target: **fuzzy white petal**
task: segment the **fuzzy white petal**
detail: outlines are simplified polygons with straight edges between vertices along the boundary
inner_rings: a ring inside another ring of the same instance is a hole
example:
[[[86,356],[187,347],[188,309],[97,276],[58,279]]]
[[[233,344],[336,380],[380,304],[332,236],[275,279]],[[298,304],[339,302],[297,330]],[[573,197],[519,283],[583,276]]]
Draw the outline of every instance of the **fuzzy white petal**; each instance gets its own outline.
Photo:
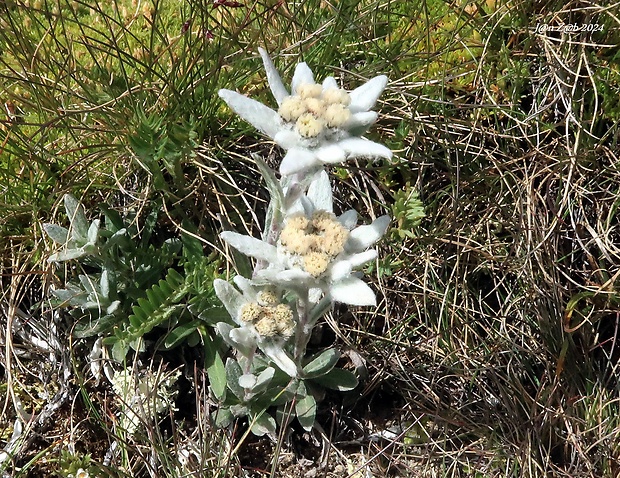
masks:
[[[333,283],[337,283],[343,280],[348,276],[349,276],[354,269],[376,258],[378,252],[374,249],[351,255],[343,259],[337,261],[332,267],[330,271],[330,278]]]
[[[301,204],[301,198],[307,190],[309,186],[321,173],[324,169],[317,169],[314,174],[307,174],[311,171],[306,171],[303,177],[293,176],[285,176],[283,179],[286,185],[287,186],[283,189],[285,193],[284,210],[286,211],[286,217],[296,212],[303,212],[303,208]]]
[[[276,247],[258,239],[248,236],[229,231],[225,231],[220,234],[220,237],[232,247],[233,247],[244,254],[269,263],[275,263],[277,260],[277,252]]]
[[[351,101],[350,109],[354,113],[362,111],[368,111],[375,105],[376,101],[386,87],[388,80],[387,76],[383,75],[373,78],[361,86],[357,88],[350,93]]]
[[[303,213],[308,217],[311,217],[317,209],[312,201],[306,196],[302,196],[300,199],[300,205],[301,203],[303,209]]]
[[[338,222],[350,231],[350,230],[354,229],[357,224],[358,216],[357,212],[353,209],[352,209],[345,212],[337,218]]]
[[[224,322],[218,322],[215,326],[216,329],[219,334],[223,337],[228,338],[230,333],[230,332],[233,328],[234,327],[229,324]]]
[[[308,150],[301,148],[290,148],[280,164],[280,173],[284,176],[290,175],[305,170],[310,169],[320,164],[317,160],[315,154]]]
[[[233,326],[227,323],[223,322],[218,322],[215,326],[216,330],[226,343],[231,346],[234,346],[234,344],[230,339],[230,331],[233,330]]]
[[[352,270],[352,265],[346,260],[342,260],[335,263],[331,268],[330,273],[330,277],[333,282],[337,282],[343,279],[351,274]]]
[[[338,143],[329,145],[319,148],[316,152],[316,156],[318,160],[322,163],[329,164],[336,164],[344,162],[346,159],[346,152],[342,149]]]
[[[261,57],[264,65],[269,85],[273,95],[279,106],[282,102],[289,94],[289,93],[283,83],[279,73],[273,63],[267,52],[262,48],[258,48]]]
[[[330,292],[333,298],[336,302],[340,302],[351,305],[364,306],[376,306],[376,298],[374,293],[371,288],[360,279],[354,276],[350,276],[334,284],[330,288]]]
[[[334,77],[326,77],[323,82],[322,84],[323,90],[331,89],[333,88],[338,89],[339,87]]]
[[[244,326],[244,327],[230,329],[229,340],[233,342],[235,348],[244,355],[248,357],[251,356],[256,349],[259,337],[256,331],[251,327]]]
[[[307,196],[313,203],[316,209],[332,212],[333,210],[333,197],[332,190],[328,175],[326,171],[322,170],[318,176],[310,185],[307,192]]]
[[[352,255],[346,259],[346,262],[350,264],[351,268],[354,269],[368,262],[373,260],[377,258],[378,253],[375,249],[371,249],[366,251]]]
[[[392,153],[391,150],[381,144],[360,138],[347,138],[339,142],[338,145],[344,151],[348,158],[367,157],[373,158],[378,157],[386,158],[388,159],[392,157]]]
[[[285,208],[285,216],[287,217],[296,214],[305,212],[301,201],[301,196],[300,196],[289,206]]]
[[[317,304],[323,295],[323,293],[322,289],[318,288],[310,288],[308,292],[309,302],[313,304]]]
[[[261,350],[283,371],[292,377],[298,377],[298,372],[297,367],[294,362],[283,349],[280,344],[272,343],[268,341],[263,341],[260,345]]]
[[[259,102],[244,96],[231,90],[221,89],[218,93],[221,98],[242,118],[251,124],[260,131],[272,139],[281,128],[281,123],[279,115],[275,111]]]
[[[250,373],[242,375],[241,375],[238,380],[239,385],[243,388],[248,389],[252,388],[256,383],[258,378],[254,375]]]
[[[351,232],[345,245],[345,249],[351,251],[357,251],[361,252],[375,243],[384,235],[390,222],[389,216],[385,215],[378,218],[369,225],[359,226]]]
[[[286,288],[293,288],[301,286],[305,286],[311,282],[313,278],[310,274],[300,269],[289,269],[285,270],[271,269],[263,269],[265,270],[258,271],[255,278],[255,283],[262,283],[279,285]]]
[[[366,132],[376,121],[378,117],[378,113],[371,111],[366,112],[361,112],[353,114],[344,126],[345,129],[349,131],[352,136],[360,136]]]
[[[242,293],[243,295],[247,297],[248,301],[255,301],[257,296],[257,292],[255,288],[250,280],[240,275],[238,275],[233,278],[234,282]]]
[[[255,342],[251,342],[248,346],[243,344],[243,343],[232,338],[231,335],[234,330],[239,330],[228,324],[224,322],[218,322],[215,327],[217,331],[227,345],[234,348],[238,349],[244,356],[249,356],[255,351],[257,346]]]
[[[214,284],[214,289],[216,294],[232,318],[237,322],[238,313],[240,308],[247,303],[242,294],[237,291],[231,284],[221,279],[215,279]]]
[[[291,94],[296,94],[297,88],[302,84],[314,84],[314,76],[311,70],[305,62],[297,64],[292,80],[292,90]]]
[[[297,146],[301,143],[301,139],[299,134],[292,130],[288,129],[284,129],[275,134],[273,140],[280,146],[284,149],[287,150]]]

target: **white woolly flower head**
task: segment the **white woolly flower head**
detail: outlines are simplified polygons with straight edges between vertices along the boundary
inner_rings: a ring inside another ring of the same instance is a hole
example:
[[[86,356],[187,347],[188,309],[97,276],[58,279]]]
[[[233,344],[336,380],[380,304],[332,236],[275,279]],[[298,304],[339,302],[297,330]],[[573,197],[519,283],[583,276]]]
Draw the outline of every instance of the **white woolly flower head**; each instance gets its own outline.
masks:
[[[263,49],[259,49],[267,75],[270,88],[278,104],[277,111],[233,91],[224,89],[219,91],[220,96],[239,115],[284,148],[287,152],[280,166],[280,173],[285,176],[315,170],[326,164],[337,164],[352,158],[364,157],[377,158],[391,158],[391,151],[383,145],[366,140],[361,137],[377,120],[377,113],[371,111],[387,83],[387,76],[376,76],[363,85],[350,92],[340,88],[333,77],[328,77],[320,84],[315,82],[313,73],[305,63],[298,64],[293,77],[290,90],[286,87],[267,53]]]
[[[261,338],[282,338],[287,339],[293,335],[295,328],[295,323],[293,319],[293,312],[290,306],[276,301],[265,302],[263,299],[256,302],[249,302],[242,306],[239,313],[240,320],[247,326],[252,326]]]
[[[327,173],[323,171],[310,185],[308,192],[289,212],[277,244],[273,245],[255,238],[231,232],[225,232],[221,234],[223,240],[244,254],[266,262],[268,267],[256,273],[253,283],[274,285],[284,288],[303,290],[318,289],[329,295],[336,301],[354,305],[374,305],[376,301],[374,293],[353,271],[377,257],[376,249],[368,249],[386,233],[390,221],[388,216],[379,217],[370,224],[357,227],[357,214],[353,209],[339,216],[333,214],[331,189]]]
[[[296,213],[288,218],[280,236],[278,245],[281,253],[285,255],[289,263],[302,269],[314,277],[320,277],[326,272],[328,268],[344,250],[344,246],[350,233],[337,219],[333,213],[321,210],[315,210],[310,217],[302,213]]]
[[[286,340],[293,334],[295,326],[294,316],[291,307],[283,301],[281,293],[275,287],[263,286],[257,287],[250,281],[238,275],[234,280],[239,290],[225,281],[218,279],[214,282],[215,291],[234,321],[240,328],[235,335],[239,335],[240,331],[258,345],[262,341],[266,339],[281,340]]]
[[[302,83],[297,88],[296,93],[283,99],[278,112],[283,124],[288,130],[298,134],[301,145],[307,147],[317,147],[321,145],[351,136],[349,132],[344,129],[352,116],[349,106],[351,101],[349,95],[345,90],[334,87],[325,88],[320,85],[312,83]]]
[[[224,322],[217,323],[217,329],[223,340],[247,357],[252,357],[258,347],[279,367],[290,376],[297,376],[297,366],[283,349],[290,338],[295,334],[296,320],[293,310],[282,298],[282,293],[272,286],[257,286],[251,281],[241,276],[235,276],[234,281],[237,288],[223,280],[217,278],[214,282],[214,287],[216,294],[238,327],[234,327]]]

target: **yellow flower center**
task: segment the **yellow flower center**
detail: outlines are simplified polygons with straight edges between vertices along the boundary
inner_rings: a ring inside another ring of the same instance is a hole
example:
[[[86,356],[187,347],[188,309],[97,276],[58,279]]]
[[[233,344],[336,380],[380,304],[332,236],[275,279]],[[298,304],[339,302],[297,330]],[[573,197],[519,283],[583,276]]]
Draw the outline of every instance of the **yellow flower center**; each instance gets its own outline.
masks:
[[[296,123],[296,127],[300,135],[307,138],[317,137],[323,130],[323,125],[322,121],[318,120],[315,116],[309,113],[305,113],[299,117]]]
[[[271,337],[278,336],[288,338],[292,336],[295,330],[295,324],[292,309],[286,304],[277,303],[276,297],[271,291],[259,293],[258,299],[258,303],[253,302],[244,305],[241,310],[241,319],[245,322],[252,324],[260,336],[267,337]],[[271,301],[272,297],[276,301]]]
[[[351,113],[348,107],[350,103],[350,96],[345,90],[336,88],[328,88],[324,90],[320,84],[302,84],[296,89],[295,94],[284,99],[281,104],[278,113],[285,122],[293,124],[297,132],[304,138],[316,138],[324,131],[326,127],[335,129],[343,127],[350,119]]]
[[[332,213],[325,211],[315,211],[311,218],[307,218],[304,214],[290,217],[280,235],[280,244],[290,253],[298,257],[305,271],[316,277],[324,273],[336,256],[343,252],[345,243],[349,235],[349,231],[337,221],[336,217]]]

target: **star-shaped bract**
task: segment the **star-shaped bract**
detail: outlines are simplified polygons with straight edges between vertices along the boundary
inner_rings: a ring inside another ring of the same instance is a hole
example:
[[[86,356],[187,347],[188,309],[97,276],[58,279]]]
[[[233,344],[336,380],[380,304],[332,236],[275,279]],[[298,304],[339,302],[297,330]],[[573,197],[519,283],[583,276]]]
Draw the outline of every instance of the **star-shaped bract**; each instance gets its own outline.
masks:
[[[387,84],[387,77],[383,75],[373,78],[363,85],[350,92],[340,89],[334,77],[328,77],[320,84],[315,83],[314,75],[305,62],[296,66],[289,93],[269,56],[263,49],[259,49],[265,68],[270,88],[279,108],[277,112],[257,101],[230,90],[222,89],[219,94],[236,113],[286,150],[286,154],[280,166],[280,173],[285,176],[315,170],[326,164],[338,164],[352,158],[367,157],[391,158],[392,152],[384,146],[361,137],[377,119],[377,113],[371,110]]]

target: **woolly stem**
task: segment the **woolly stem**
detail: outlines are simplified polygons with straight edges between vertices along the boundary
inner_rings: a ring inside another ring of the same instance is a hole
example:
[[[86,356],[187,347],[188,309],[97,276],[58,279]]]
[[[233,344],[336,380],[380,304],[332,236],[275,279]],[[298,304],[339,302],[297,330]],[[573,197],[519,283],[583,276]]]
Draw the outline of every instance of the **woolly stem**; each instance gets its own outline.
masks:
[[[308,290],[306,289],[298,293],[297,306],[298,322],[296,330],[294,352],[294,360],[299,369],[301,369],[301,362],[304,357],[307,344],[309,340],[309,335],[311,331],[311,327],[309,325],[309,306]]]

